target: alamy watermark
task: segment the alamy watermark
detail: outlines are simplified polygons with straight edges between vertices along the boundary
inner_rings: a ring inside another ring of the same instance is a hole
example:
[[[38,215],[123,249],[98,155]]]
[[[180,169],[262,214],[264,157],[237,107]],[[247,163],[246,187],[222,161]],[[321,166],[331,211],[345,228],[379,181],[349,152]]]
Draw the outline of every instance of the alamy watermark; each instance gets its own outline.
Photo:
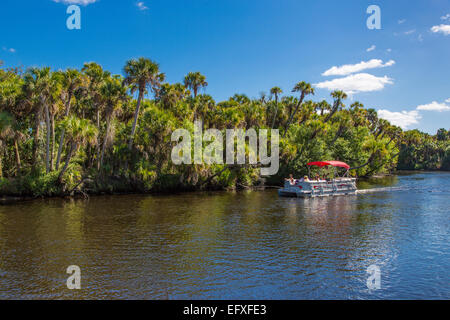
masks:
[[[81,28],[81,10],[79,6],[75,5],[71,5],[67,7],[66,13],[71,15],[66,19],[66,25],[69,30],[75,30],[73,29],[80,30]]]
[[[66,284],[68,289],[72,290],[77,289],[77,290],[81,289],[81,270],[79,266],[75,265],[72,265],[67,268],[66,273],[71,275],[67,278]]]
[[[370,15],[366,22],[367,28],[371,30],[376,29],[378,30],[381,29],[381,10],[379,6],[375,5],[371,5],[367,8],[366,13]]]
[[[379,266],[375,265],[370,265],[366,270],[369,275],[370,275],[367,279],[366,283],[369,290],[376,290],[381,289],[381,270]]]
[[[278,129],[259,129],[258,132],[254,129],[226,129],[225,149],[222,132],[217,129],[208,129],[203,132],[201,121],[194,121],[193,144],[193,160],[192,157],[192,145],[191,132],[186,129],[177,129],[172,133],[171,140],[179,143],[172,149],[171,158],[173,163],[177,165],[184,164],[240,164],[242,165],[246,163],[246,153],[248,156],[248,163],[253,165],[260,164],[268,167],[261,168],[261,175],[267,176],[277,174],[279,167],[279,133]],[[270,155],[268,155],[268,134],[270,130]],[[203,142],[210,143],[203,148]],[[235,151],[237,148],[237,156],[235,157]],[[245,142],[248,137],[248,144]],[[224,157],[224,148],[225,150],[225,160]],[[183,141],[179,141],[181,137]]]

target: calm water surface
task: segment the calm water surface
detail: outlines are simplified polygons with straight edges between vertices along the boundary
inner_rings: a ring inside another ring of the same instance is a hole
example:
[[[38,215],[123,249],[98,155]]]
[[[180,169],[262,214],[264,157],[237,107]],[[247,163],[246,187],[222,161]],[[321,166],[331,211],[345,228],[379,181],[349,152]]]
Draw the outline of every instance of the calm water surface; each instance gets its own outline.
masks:
[[[92,197],[88,200],[43,200],[0,206],[0,298],[41,299],[100,299],[105,298],[172,299],[398,299],[450,298],[450,248],[449,241],[450,173],[419,173],[362,182],[358,186],[363,189],[376,188],[359,195],[305,200],[278,197],[276,191],[225,193],[197,193],[168,196],[118,196]],[[70,265],[80,265],[82,290],[69,291],[66,286],[66,268]],[[365,270],[374,263],[381,268],[381,290],[369,290],[366,285],[368,275]]]

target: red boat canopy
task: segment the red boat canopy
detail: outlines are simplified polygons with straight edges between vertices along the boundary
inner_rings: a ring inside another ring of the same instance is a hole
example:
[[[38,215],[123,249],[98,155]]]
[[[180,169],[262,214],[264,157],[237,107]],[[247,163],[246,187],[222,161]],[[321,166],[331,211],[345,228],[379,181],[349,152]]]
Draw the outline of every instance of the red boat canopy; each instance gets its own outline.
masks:
[[[315,162],[311,162],[306,165],[311,166],[320,166],[318,167],[328,166],[330,165],[336,167],[342,167],[348,169],[351,167],[347,164],[343,162],[339,161],[317,161]]]

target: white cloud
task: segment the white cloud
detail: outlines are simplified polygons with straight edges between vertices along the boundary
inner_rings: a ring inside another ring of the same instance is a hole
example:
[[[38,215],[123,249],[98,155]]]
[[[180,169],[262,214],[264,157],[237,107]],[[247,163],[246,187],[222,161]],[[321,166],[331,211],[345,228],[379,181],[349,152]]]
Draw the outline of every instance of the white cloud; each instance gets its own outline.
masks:
[[[86,5],[97,2],[99,0],[51,0],[57,3],[72,4]]]
[[[378,111],[378,117],[387,120],[392,124],[401,127],[402,129],[406,129],[410,126],[418,123],[421,118],[419,112],[415,110],[411,111],[392,112],[388,110],[382,109]]]
[[[414,29],[410,30],[407,31],[403,33],[406,35],[410,35],[409,34],[415,33],[416,30]]]
[[[351,64],[339,66],[334,66],[322,73],[323,76],[340,75],[347,75],[358,72],[368,69],[379,68],[391,66],[395,64],[395,60],[391,60],[383,64],[383,61],[379,59],[373,59],[369,61],[363,61],[357,64]]]
[[[370,52],[376,49],[376,47],[377,46],[373,45],[366,50],[368,52]]]
[[[445,100],[445,102],[450,103],[450,98],[449,98]]]
[[[148,8],[145,4],[144,2],[137,2],[136,4],[139,9],[139,10],[143,11],[148,9]]]
[[[386,51],[389,53],[392,51],[391,47],[390,49],[389,47]]]
[[[11,53],[15,53],[16,51],[16,49],[12,48],[2,47],[3,51],[6,51]]]
[[[360,92],[369,92],[382,90],[387,84],[393,84],[392,79],[386,76],[382,77],[377,77],[370,74],[364,73],[359,73],[357,74],[351,75],[343,78],[339,78],[314,84],[318,88],[322,88],[327,89],[331,91],[336,90],[342,90],[350,95]]]
[[[423,105],[419,105],[417,108],[417,110],[430,111],[436,111],[440,112],[444,111],[448,111],[450,110],[450,106],[447,105],[443,103],[439,103],[435,101],[431,102],[431,103]],[[448,98],[446,101],[449,100]]]
[[[402,24],[407,21],[405,20],[407,19],[400,19],[402,20],[398,20],[398,24]]]
[[[450,25],[440,24],[442,25],[437,26],[433,26],[431,29],[432,32],[435,33],[443,33],[445,35],[450,35]]]
[[[418,39],[418,41],[422,42],[423,40],[423,35],[421,34],[419,34]]]
[[[441,17],[441,20],[450,20],[450,13],[448,14],[447,14]]]

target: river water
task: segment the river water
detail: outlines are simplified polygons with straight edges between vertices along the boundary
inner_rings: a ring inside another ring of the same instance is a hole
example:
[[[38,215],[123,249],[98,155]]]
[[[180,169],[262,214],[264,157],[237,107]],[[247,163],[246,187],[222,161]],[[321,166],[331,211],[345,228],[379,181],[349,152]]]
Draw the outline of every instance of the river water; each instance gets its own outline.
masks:
[[[450,299],[450,173],[417,173],[359,182],[359,188],[366,190],[357,195],[314,199],[279,198],[275,190],[265,191],[198,193],[156,196],[133,195],[92,197],[88,200],[66,200],[60,199],[40,200],[0,206],[0,298],[7,299],[238,299]],[[75,264],[81,269],[81,290],[68,290],[66,268]],[[380,288],[369,289],[367,267],[375,265],[380,269]]]

